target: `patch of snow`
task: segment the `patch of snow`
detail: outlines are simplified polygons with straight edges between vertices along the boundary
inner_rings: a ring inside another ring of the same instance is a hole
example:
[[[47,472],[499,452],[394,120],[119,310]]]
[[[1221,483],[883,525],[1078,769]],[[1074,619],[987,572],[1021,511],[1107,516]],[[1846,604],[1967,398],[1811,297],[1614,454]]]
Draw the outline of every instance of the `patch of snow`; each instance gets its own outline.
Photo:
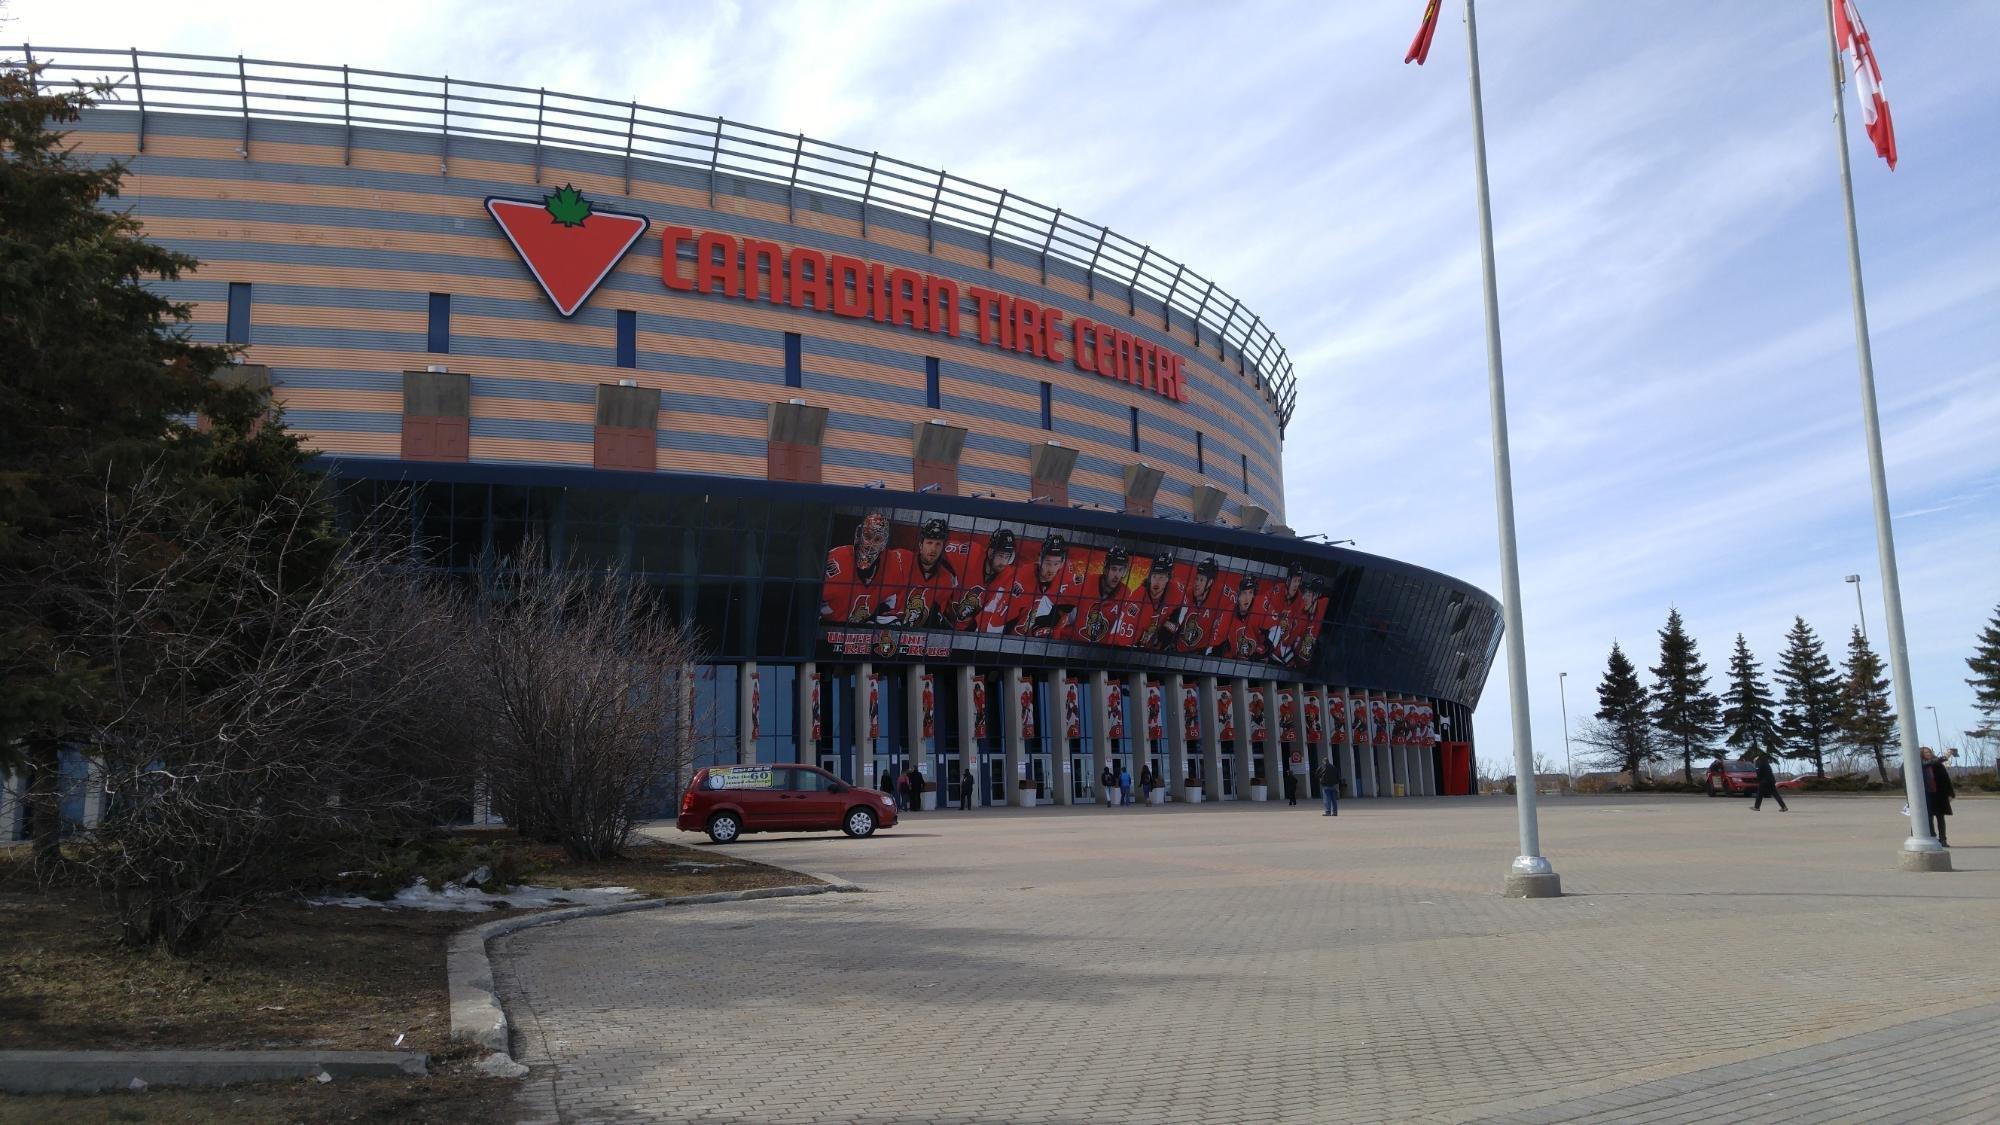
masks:
[[[502,903],[517,909],[531,909],[554,906],[592,905],[625,901],[637,896],[637,892],[627,887],[568,889],[523,885],[513,887],[502,893],[490,893],[456,883],[448,883],[441,889],[433,890],[425,879],[419,877],[389,900],[380,901],[361,896],[327,896],[309,900],[310,905],[355,908],[407,909],[450,912],[483,912],[495,909]]]
[[[517,1062],[507,1055],[500,1053],[492,1053],[476,1064],[476,1069],[490,1076],[509,1078],[521,1077],[529,1073],[529,1068]]]

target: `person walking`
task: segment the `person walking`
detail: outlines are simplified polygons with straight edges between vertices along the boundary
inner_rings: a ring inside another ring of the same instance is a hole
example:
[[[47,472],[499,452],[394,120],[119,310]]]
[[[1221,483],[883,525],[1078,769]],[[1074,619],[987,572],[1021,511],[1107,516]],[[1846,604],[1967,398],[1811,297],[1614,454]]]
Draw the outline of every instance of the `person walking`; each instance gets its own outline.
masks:
[[[1319,781],[1322,790],[1323,816],[1338,816],[1337,796],[1341,782],[1339,771],[1334,760],[1330,758],[1320,766]]]
[[[1101,793],[1105,807],[1114,807],[1116,794],[1116,776],[1111,766],[1107,765],[1101,773],[1099,779]]]
[[[1943,759],[1939,759],[1931,748],[1923,747],[1921,751],[1926,811],[1931,831],[1942,847],[1949,847],[1946,829],[1946,818],[1952,814],[1951,802],[1955,792],[1948,765],[1950,753]]]
[[[1129,769],[1121,767],[1119,773],[1119,784],[1121,804],[1127,807],[1132,806],[1132,788],[1133,782]]]
[[[1780,811],[1788,811],[1788,807],[1776,787],[1775,775],[1768,753],[1756,757],[1756,792],[1752,807],[1753,811],[1759,811],[1763,800],[1767,797],[1775,800]]]
[[[908,809],[912,812],[922,811],[921,798],[924,791],[925,780],[918,766],[913,761],[906,769],[906,782],[908,793]]]
[[[1298,779],[1289,769],[1285,773],[1283,779],[1283,788],[1288,806],[1297,806],[1297,797]]]

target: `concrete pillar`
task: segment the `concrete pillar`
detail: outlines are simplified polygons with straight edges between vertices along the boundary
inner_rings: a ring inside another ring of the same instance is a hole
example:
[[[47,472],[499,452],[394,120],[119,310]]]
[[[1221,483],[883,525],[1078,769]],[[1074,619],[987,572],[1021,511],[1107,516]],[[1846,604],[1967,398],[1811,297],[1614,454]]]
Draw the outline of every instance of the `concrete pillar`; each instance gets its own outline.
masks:
[[[1218,679],[1213,676],[1203,676],[1200,681],[1198,700],[1200,714],[1201,744],[1204,766],[1203,789],[1205,800],[1220,801],[1222,797],[1222,761],[1220,743],[1220,726],[1217,720]]]
[[[956,730],[962,786],[966,777],[971,777],[974,788],[973,805],[983,804],[985,789],[980,780],[979,769],[981,757],[975,735],[975,722],[974,691],[975,669],[968,665],[956,668],[955,685],[957,704],[957,725]],[[948,794],[951,806],[956,807],[961,795],[956,791]]]
[[[1247,801],[1251,799],[1250,784],[1254,754],[1257,750],[1250,723],[1249,700],[1252,685],[1250,679],[1239,677],[1234,682],[1232,690],[1232,710],[1235,730],[1233,772],[1234,789],[1238,800]]]
[[[1265,760],[1265,774],[1272,800],[1283,800],[1284,778],[1289,768],[1288,756],[1290,748],[1285,742],[1280,716],[1284,690],[1276,680],[1270,680],[1263,684],[1266,717]],[[1294,713],[1295,723],[1298,716]]]
[[[1141,773],[1153,758],[1153,747],[1147,720],[1147,676],[1143,673],[1127,674],[1123,687],[1130,689],[1125,708],[1126,742],[1134,784],[1135,801],[1144,805],[1150,796],[1141,784]],[[1164,736],[1164,703],[1163,699],[1162,727]]]
[[[816,662],[808,661],[799,666],[795,683],[794,762],[816,765],[818,760],[818,748],[812,736],[812,726],[814,715],[812,691],[817,671]]]
[[[1053,789],[1053,793],[1044,793],[1044,797],[1063,807],[1074,803],[1073,750],[1068,734],[1068,676],[1065,669],[1054,667],[1043,674],[1050,714],[1046,718],[1047,745],[1052,746],[1048,783]],[[1089,703],[1080,697],[1079,716]]]
[[[1162,685],[1162,724],[1166,742],[1166,767],[1169,793],[1172,800],[1187,801],[1186,728],[1184,713],[1185,684],[1182,675],[1172,674],[1164,677]]]
[[[1093,781],[1100,779],[1114,757],[1114,748],[1109,737],[1111,705],[1109,693],[1115,686],[1106,672],[1096,671],[1091,673],[1086,685],[1088,697],[1083,704],[1091,709],[1088,722],[1092,751]],[[1116,798],[1100,791],[1096,795],[1099,803]]]
[[[755,723],[754,703],[752,686],[757,673],[757,665],[753,662],[744,662],[739,667],[738,685],[736,706],[737,724],[737,752],[736,759],[739,764],[751,764],[757,761],[757,749],[756,740],[753,736]]]
[[[924,777],[935,784],[937,779],[932,755],[923,738],[923,722],[922,679],[926,667],[919,662],[905,669],[904,745],[906,768],[908,763],[915,763]],[[921,798],[916,802],[921,810]]]
[[[874,787],[877,783],[875,764],[875,743],[870,727],[870,711],[868,698],[873,670],[871,663],[865,662],[856,665],[852,739],[854,743],[853,766],[856,775],[852,782],[863,787]]]
[[[1024,679],[1020,667],[1008,667],[1003,672],[1001,688],[1005,695],[1001,711],[1004,757],[1004,797],[1008,805],[1020,805],[1026,803],[1020,781],[1025,771],[1026,755],[1026,743],[1022,719]]]

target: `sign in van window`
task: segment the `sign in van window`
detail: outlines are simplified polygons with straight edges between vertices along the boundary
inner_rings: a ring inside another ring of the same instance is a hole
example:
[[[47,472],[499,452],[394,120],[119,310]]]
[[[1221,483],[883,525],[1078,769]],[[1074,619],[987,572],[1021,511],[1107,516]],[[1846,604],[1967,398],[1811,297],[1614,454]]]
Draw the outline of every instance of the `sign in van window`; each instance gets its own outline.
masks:
[[[715,790],[764,790],[782,788],[783,779],[775,770],[764,766],[739,766],[711,770],[707,782],[708,788]]]

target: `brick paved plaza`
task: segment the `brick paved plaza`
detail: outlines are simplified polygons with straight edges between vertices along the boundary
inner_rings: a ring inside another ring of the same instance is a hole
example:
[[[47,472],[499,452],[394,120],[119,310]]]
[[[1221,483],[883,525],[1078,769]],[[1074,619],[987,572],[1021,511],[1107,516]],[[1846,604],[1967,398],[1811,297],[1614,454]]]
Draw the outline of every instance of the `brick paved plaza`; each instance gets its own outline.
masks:
[[[525,931],[494,943],[499,985],[518,1026],[514,1051],[533,1068],[520,1106],[524,1120],[1068,1122],[2000,1120],[2000,802],[1966,800],[1952,823],[1954,874],[1915,875],[1893,869],[1902,820],[1894,799],[1801,796],[1788,815],[1733,799],[1583,797],[1544,800],[1543,840],[1569,895],[1559,900],[1506,900],[1497,894],[1515,839],[1510,799],[1348,802],[1337,820],[1306,804],[929,813],[865,842],[826,836],[747,837],[735,854],[857,881],[869,892],[641,912]]]

